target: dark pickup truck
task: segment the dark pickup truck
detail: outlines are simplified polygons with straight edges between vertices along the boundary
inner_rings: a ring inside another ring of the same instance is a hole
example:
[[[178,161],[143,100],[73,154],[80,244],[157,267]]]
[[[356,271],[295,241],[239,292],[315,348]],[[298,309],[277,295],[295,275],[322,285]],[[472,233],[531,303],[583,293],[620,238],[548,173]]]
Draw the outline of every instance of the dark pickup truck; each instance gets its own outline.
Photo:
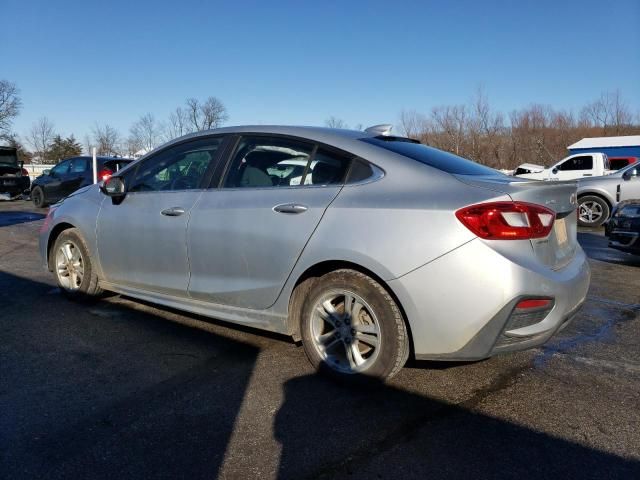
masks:
[[[16,197],[29,190],[31,182],[28,173],[18,161],[17,149],[13,147],[6,147],[0,146],[0,195],[4,194],[8,194],[10,198]]]

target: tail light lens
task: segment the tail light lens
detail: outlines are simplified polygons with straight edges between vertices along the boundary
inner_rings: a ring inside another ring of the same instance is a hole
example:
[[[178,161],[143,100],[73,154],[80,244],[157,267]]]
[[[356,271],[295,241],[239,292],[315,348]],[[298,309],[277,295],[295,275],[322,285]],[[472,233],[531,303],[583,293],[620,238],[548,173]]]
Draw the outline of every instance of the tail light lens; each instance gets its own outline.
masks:
[[[21,171],[22,175],[25,176],[29,176],[29,172],[24,168],[22,168]]]
[[[104,181],[111,177],[113,173],[113,171],[109,169],[103,169],[99,172],[98,176],[98,180]]]
[[[541,238],[548,236],[553,226],[555,218],[555,212],[542,206],[523,202],[492,202],[490,203],[473,205],[460,209],[455,213],[460,222],[480,238],[494,240],[515,240]]]

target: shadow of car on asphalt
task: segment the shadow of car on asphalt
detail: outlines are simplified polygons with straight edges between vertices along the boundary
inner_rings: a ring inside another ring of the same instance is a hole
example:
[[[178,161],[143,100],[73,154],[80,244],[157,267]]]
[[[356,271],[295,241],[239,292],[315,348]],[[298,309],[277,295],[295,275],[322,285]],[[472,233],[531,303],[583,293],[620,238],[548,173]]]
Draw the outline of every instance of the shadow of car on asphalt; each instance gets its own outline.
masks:
[[[37,221],[43,219],[47,215],[40,213],[33,212],[15,211],[0,211],[0,227],[12,226],[13,225]]]
[[[580,232],[578,235],[578,241],[589,258],[596,260],[614,264],[636,267],[640,267],[640,256],[620,251],[612,248],[608,246],[608,238],[600,234],[587,232]]]
[[[20,351],[15,357],[4,355],[1,392],[21,391],[13,400],[2,401],[8,436],[0,439],[4,478],[63,478],[87,476],[94,478],[214,478],[220,473],[260,349],[248,343],[174,323],[161,316],[122,305],[110,305],[107,314],[87,319],[86,305],[69,304],[59,295],[51,295],[51,286],[0,271],[0,290],[10,285],[17,291],[30,292],[30,303],[19,297],[7,297],[4,310],[23,308],[19,315],[35,325],[52,323],[62,336],[48,335],[38,341],[38,349],[22,347],[26,334],[13,314],[0,319],[0,327],[8,334],[3,347]],[[277,477],[284,478],[347,476],[409,478],[512,478],[516,477],[557,478],[639,478],[640,462],[587,447],[473,411],[473,405],[455,405],[379,383],[365,388],[346,387],[315,374],[288,379],[284,385],[284,401],[273,417],[274,435],[281,448]],[[145,347],[138,339],[162,343],[162,350],[178,350],[187,356],[191,345],[194,363],[160,380],[148,379],[145,372],[157,371],[157,357],[140,355],[127,373],[140,376],[140,387],[123,393],[118,391],[119,377],[96,381],[96,375],[122,368],[120,354]],[[264,456],[247,438],[235,448],[247,448],[246,454],[233,455],[241,463],[233,468],[249,477]],[[13,424],[26,416],[53,422],[43,436],[37,439],[34,431],[24,431]],[[43,373],[31,370],[37,364],[46,365],[45,377],[51,382],[43,385],[36,380]],[[56,419],[54,403],[63,401],[65,415]],[[86,401],[91,394],[100,399],[99,404]],[[69,312],[57,316],[64,307]],[[202,351],[212,353],[202,359]]]

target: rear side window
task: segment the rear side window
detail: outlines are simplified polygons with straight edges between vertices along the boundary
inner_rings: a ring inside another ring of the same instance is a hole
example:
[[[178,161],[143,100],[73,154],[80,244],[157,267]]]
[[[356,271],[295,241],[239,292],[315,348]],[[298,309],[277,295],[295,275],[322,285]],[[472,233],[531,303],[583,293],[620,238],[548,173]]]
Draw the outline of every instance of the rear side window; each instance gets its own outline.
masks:
[[[562,171],[592,170],[593,166],[593,158],[590,156],[578,156],[580,157],[575,157],[564,162],[557,167],[559,171]]]
[[[618,158],[616,159],[610,159],[610,169],[615,170],[619,170],[625,167],[630,163],[629,159],[623,158]]]
[[[344,182],[345,175],[348,168],[350,159],[338,154],[319,148],[316,152],[306,174],[304,181],[305,185],[331,185],[340,184]]]
[[[116,172],[120,170],[126,166],[131,163],[131,161],[123,160],[109,160],[104,162],[103,167],[103,168],[108,169],[114,172]]]
[[[493,169],[450,153],[439,150],[413,141],[408,139],[403,139],[395,137],[390,138],[380,137],[361,138],[361,141],[377,146],[384,149],[404,156],[451,174],[470,175],[495,175],[501,173]]]

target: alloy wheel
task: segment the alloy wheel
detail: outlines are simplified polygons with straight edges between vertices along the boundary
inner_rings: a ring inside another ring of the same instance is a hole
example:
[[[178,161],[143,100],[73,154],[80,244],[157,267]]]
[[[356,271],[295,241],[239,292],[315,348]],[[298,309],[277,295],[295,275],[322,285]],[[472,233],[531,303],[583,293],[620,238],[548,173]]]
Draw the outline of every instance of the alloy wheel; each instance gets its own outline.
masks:
[[[65,289],[69,291],[75,291],[80,289],[84,276],[84,261],[80,250],[77,245],[70,241],[65,241],[59,248],[56,254],[56,274],[60,285]]]
[[[310,325],[314,347],[325,363],[335,370],[344,373],[360,373],[368,369],[376,360],[380,352],[382,339],[380,325],[377,317],[370,305],[355,293],[344,290],[332,290],[321,297],[316,303],[313,309]]]
[[[601,205],[597,202],[593,201],[586,201],[581,203],[579,207],[579,219],[585,223],[595,223],[600,220],[603,215],[603,209]]]

